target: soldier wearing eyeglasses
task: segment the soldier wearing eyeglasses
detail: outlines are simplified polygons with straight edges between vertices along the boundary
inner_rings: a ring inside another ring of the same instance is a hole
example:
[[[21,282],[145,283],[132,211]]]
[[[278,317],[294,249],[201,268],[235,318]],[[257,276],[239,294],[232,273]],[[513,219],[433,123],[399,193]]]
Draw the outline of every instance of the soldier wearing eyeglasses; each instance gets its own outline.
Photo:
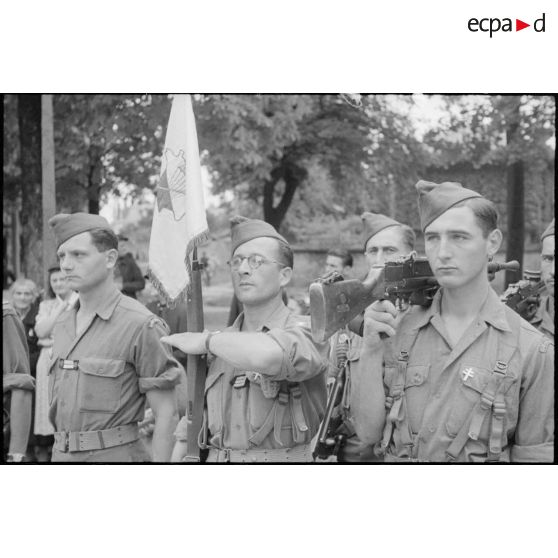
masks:
[[[162,339],[188,354],[209,354],[209,369],[205,388],[206,406],[203,426],[198,439],[200,447],[209,449],[208,462],[312,462],[310,442],[317,432],[325,410],[327,361],[325,345],[317,345],[312,341],[308,317],[294,315],[283,303],[281,289],[290,282],[293,270],[293,253],[287,241],[269,224],[259,220],[235,218],[232,223],[232,241],[230,266],[235,295],[243,305],[243,311],[231,326],[222,332],[182,333]],[[185,421],[179,425],[173,460],[180,461],[185,453]]]

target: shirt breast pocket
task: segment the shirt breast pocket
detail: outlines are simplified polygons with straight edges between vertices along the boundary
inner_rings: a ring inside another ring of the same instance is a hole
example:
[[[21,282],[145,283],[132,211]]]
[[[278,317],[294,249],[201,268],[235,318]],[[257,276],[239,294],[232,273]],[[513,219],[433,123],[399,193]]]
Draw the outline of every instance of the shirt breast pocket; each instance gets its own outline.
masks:
[[[84,358],[79,360],[79,369],[80,375],[78,387],[78,399],[80,403],[80,411],[93,412],[113,413],[117,411],[121,397],[126,363],[124,360],[112,359]]]
[[[453,437],[457,435],[463,425],[470,420],[471,415],[473,408],[479,401],[490,379],[491,371],[476,365],[472,365],[464,364],[460,373],[459,384],[454,392],[448,417],[446,423],[446,427],[449,435]],[[485,420],[478,438],[487,439],[488,435],[488,427],[489,421]]]

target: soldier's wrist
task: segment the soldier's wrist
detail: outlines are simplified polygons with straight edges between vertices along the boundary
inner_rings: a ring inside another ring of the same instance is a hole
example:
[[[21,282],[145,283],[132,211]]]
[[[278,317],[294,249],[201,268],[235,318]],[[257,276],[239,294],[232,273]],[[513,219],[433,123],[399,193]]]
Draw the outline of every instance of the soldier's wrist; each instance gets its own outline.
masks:
[[[217,330],[217,331],[208,332],[206,336],[205,343],[206,353],[209,354],[213,354],[210,347],[210,342],[213,336],[222,332]]]

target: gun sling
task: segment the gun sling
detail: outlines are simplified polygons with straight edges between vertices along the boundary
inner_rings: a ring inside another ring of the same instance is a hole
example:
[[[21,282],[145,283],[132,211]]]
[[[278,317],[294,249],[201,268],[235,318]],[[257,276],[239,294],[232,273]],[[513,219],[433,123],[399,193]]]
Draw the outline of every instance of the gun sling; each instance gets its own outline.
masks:
[[[520,320],[519,315],[512,313],[510,320],[511,332],[507,332],[504,338],[500,339],[500,345],[498,351],[498,358],[489,381],[479,400],[471,412],[470,419],[466,420],[447,450],[447,461],[455,461],[465,446],[469,438],[474,440],[478,439],[482,426],[488,415],[492,412],[489,436],[488,461],[498,461],[502,453],[502,446],[505,433],[505,423],[506,409],[504,395],[511,386],[512,382],[506,382],[505,379],[514,379],[507,375],[508,364],[517,349],[520,329]]]

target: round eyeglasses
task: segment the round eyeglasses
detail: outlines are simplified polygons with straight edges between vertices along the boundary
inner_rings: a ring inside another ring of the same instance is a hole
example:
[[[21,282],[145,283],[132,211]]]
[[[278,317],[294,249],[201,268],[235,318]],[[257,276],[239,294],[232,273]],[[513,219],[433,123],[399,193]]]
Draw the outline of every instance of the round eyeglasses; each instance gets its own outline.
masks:
[[[272,259],[266,258],[258,254],[252,254],[248,256],[241,256],[239,255],[234,257],[229,261],[227,262],[232,270],[237,271],[241,266],[244,260],[247,260],[249,268],[253,270],[258,269],[262,264],[267,263],[275,263],[283,267],[287,267],[282,263]]]

